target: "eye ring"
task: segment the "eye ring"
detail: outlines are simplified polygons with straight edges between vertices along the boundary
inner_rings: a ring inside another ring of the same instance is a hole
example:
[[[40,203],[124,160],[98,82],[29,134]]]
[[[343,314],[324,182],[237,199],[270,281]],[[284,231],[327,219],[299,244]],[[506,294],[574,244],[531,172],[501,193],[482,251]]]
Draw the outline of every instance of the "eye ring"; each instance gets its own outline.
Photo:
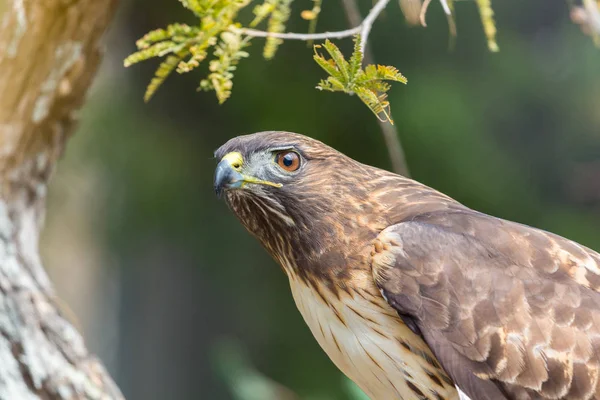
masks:
[[[275,157],[275,161],[279,167],[288,172],[295,172],[300,168],[301,162],[299,154],[293,151],[282,151],[277,153]]]

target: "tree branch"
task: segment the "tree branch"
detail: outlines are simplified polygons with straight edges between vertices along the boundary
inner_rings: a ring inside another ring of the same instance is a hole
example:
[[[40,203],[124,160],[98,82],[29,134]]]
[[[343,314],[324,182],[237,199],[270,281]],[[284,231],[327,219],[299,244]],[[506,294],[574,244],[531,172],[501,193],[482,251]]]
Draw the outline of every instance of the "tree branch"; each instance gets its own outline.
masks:
[[[384,121],[377,119],[387,147],[392,166],[393,171],[406,177],[410,176],[406,162],[404,153],[396,128],[392,125]],[[355,25],[360,23],[361,15],[356,0],[342,0],[342,4],[350,25]],[[365,47],[367,42],[363,36],[362,47],[363,45],[363,60],[368,64],[374,64],[374,59],[372,53],[369,48]]]
[[[450,7],[449,6],[446,0],[440,0],[440,4],[441,3],[444,10],[445,14],[450,15],[451,13]]]
[[[360,33],[361,37],[361,50],[364,54],[365,49],[372,26],[375,20],[387,5],[390,0],[379,0],[371,10],[367,16],[361,24],[362,28]]]
[[[81,336],[62,312],[51,284],[43,268],[38,249],[38,240],[43,221],[48,181],[75,125],[75,113],[82,104],[101,58],[99,41],[113,15],[118,0],[82,0],[67,2],[60,0],[14,0],[0,2],[0,9],[4,6],[0,31],[0,167],[0,399],[121,399],[122,395],[98,359],[88,351]]]
[[[338,39],[345,38],[360,34],[362,42],[362,49],[364,52],[364,47],[370,33],[373,24],[376,19],[386,7],[390,0],[378,0],[374,7],[370,10],[367,16],[362,22],[358,20],[354,22],[355,27],[347,30],[330,32],[308,34],[300,33],[273,33],[257,30],[245,28],[235,29],[245,35],[253,37],[271,37],[286,40],[299,40],[306,41],[330,39]]]

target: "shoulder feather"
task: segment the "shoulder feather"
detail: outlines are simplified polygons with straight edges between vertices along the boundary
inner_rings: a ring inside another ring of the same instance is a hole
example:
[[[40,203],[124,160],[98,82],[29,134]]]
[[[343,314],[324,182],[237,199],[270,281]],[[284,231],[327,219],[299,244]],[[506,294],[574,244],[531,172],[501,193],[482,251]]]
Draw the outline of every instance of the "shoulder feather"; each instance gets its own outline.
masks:
[[[600,394],[598,379],[600,364],[600,256],[592,250],[556,235],[468,210],[430,213],[387,228],[377,237],[372,254],[372,266],[375,279],[391,305],[400,313],[413,316],[424,337],[448,373],[467,396],[478,399],[515,398],[524,399],[589,398]]]

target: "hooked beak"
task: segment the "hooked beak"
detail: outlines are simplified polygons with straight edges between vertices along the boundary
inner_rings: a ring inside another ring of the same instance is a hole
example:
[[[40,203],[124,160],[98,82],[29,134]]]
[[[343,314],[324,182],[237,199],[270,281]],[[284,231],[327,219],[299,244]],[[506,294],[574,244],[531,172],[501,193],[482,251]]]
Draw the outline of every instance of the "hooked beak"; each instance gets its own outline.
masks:
[[[218,197],[221,197],[223,192],[225,189],[238,188],[244,183],[244,176],[239,172],[234,169],[229,160],[225,158],[219,162],[216,168],[214,178],[214,190]]]
[[[281,187],[282,184],[266,181],[253,177],[245,175],[241,173],[241,164],[242,166],[241,154],[237,153],[228,153],[218,164],[215,171],[214,182],[214,189],[217,196],[220,198],[225,190],[243,188],[246,183],[250,183],[266,185],[276,187]]]

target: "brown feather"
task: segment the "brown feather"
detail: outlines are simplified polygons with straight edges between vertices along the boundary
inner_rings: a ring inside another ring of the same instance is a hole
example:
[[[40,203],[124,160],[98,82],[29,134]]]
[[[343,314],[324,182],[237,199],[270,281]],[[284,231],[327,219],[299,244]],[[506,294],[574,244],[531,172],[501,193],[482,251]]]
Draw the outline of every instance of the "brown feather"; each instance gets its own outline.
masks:
[[[427,342],[447,342],[443,352],[433,351],[460,388],[464,382],[472,382],[474,373],[481,382],[494,382],[503,391],[525,399],[555,399],[597,390],[597,373],[590,373],[599,369],[600,340],[593,340],[600,335],[600,295],[589,283],[598,270],[597,254],[582,246],[552,234],[471,211],[464,210],[457,212],[441,212],[415,217],[386,229],[377,239],[377,248],[388,248],[374,254],[372,261],[376,281],[385,291],[387,296],[401,313],[408,313],[414,316]],[[413,273],[417,264],[420,271],[437,271],[436,297],[449,300],[437,303],[438,309],[423,307],[423,294],[432,291],[431,277],[420,278]],[[493,284],[489,289],[479,292],[468,288],[491,276]],[[406,291],[397,283],[408,279],[419,287]],[[450,315],[451,324],[440,324],[440,315]],[[473,398],[478,396],[465,387],[465,392]]]

